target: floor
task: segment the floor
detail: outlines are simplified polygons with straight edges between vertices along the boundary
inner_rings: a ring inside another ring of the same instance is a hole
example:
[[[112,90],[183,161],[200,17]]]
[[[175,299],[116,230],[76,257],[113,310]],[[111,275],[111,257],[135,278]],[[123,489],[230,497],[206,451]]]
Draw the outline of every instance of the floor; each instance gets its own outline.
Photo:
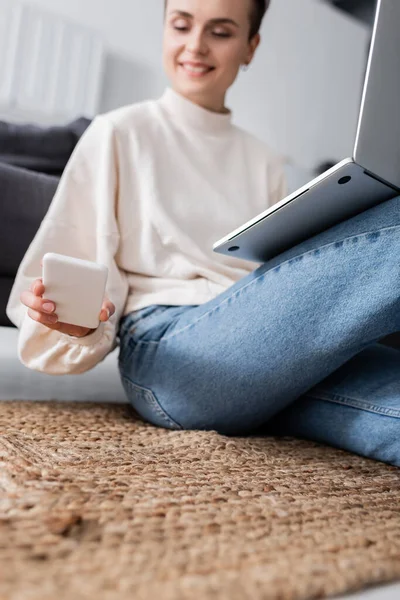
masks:
[[[335,600],[400,600],[400,582],[397,583],[377,586],[373,587],[361,592],[357,592],[353,594],[349,594],[338,596],[334,596]]]

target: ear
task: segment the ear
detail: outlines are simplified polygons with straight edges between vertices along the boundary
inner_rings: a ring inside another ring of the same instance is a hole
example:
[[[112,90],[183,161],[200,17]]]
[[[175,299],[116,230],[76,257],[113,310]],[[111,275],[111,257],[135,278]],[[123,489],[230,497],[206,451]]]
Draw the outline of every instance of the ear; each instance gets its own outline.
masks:
[[[249,42],[248,46],[248,50],[245,62],[245,64],[249,65],[253,59],[256,50],[261,40],[261,37],[259,33],[258,33],[253,36],[253,37]]]

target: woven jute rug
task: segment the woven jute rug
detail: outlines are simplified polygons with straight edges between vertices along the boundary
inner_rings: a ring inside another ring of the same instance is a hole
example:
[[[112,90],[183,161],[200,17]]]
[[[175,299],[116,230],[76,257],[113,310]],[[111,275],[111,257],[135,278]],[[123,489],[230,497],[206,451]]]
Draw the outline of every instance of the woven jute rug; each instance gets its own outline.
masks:
[[[358,590],[374,584],[400,579],[400,469],[306,440],[284,437],[226,437],[213,432],[168,431],[143,423],[128,405],[32,402],[6,402],[0,404],[0,600],[94,600],[311,599]]]

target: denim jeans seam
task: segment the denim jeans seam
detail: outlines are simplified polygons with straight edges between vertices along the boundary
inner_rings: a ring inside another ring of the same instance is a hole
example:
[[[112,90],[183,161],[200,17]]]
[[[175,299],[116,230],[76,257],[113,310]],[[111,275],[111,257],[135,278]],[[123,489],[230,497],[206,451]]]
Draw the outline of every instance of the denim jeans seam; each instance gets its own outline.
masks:
[[[258,282],[264,278],[278,267],[280,268],[285,265],[301,257],[314,254],[318,250],[326,249],[338,243],[353,239],[354,238],[366,238],[367,236],[377,232],[391,232],[392,230],[399,229],[400,225],[396,225],[394,226],[386,227],[379,229],[356,234],[342,239],[333,241],[318,247],[319,248],[314,248],[303,253],[292,257],[265,272],[251,281],[246,285],[238,290],[219,304],[202,315],[196,320],[170,335],[165,336],[160,340],[148,340],[141,342],[144,344],[154,344],[158,345],[162,342],[167,341],[178,335],[194,325],[201,320],[218,309],[223,305],[228,303],[233,298],[237,296],[250,286]]]
[[[343,405],[373,413],[400,419],[400,410],[386,408],[355,399],[337,394],[329,394],[325,392],[317,392],[313,393],[306,393],[305,396],[315,399],[318,399]]]
[[[140,391],[140,393],[144,393],[145,402],[163,419],[172,427],[182,429],[182,426],[177,422],[171,418],[168,414],[161,406],[155,395],[151,389],[141,386],[134,382],[128,377],[126,375],[122,375],[123,378],[129,386]]]

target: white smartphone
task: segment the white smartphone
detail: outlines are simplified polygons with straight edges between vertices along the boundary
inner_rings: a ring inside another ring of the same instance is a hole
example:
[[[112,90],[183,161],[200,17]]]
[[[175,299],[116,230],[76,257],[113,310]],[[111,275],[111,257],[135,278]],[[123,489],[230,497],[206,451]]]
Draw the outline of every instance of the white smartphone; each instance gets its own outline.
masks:
[[[56,306],[55,314],[60,322],[96,329],[100,323],[99,318],[105,292],[108,273],[108,269],[105,265],[90,261],[75,258],[65,255],[50,252],[43,255],[43,267],[42,278],[45,289],[43,297],[54,302]]]

